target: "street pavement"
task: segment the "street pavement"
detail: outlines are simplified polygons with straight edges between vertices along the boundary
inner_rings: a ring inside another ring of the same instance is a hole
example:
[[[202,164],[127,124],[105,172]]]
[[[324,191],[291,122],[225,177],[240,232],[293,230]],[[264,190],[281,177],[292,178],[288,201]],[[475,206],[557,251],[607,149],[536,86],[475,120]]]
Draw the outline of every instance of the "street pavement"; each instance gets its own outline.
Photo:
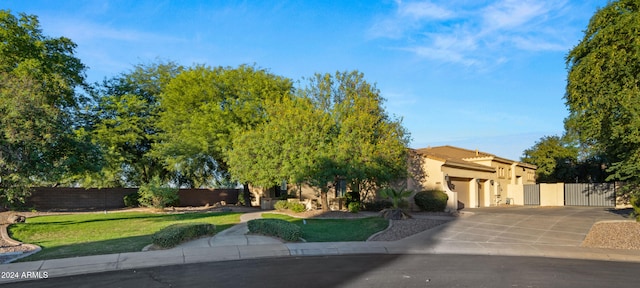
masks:
[[[622,216],[604,208],[578,207],[499,207],[489,208],[465,209],[461,216],[436,228],[396,241],[339,242],[317,243],[284,243],[277,238],[247,234],[246,221],[260,217],[261,212],[242,214],[241,223],[212,237],[198,239],[168,250],[124,253],[6,264],[0,265],[0,284],[25,280],[140,268],[181,264],[278,257],[371,254],[399,255],[404,254],[446,254],[524,256],[631,262],[640,263],[640,250],[603,249],[580,247],[581,243],[592,225],[599,221],[630,221]]]

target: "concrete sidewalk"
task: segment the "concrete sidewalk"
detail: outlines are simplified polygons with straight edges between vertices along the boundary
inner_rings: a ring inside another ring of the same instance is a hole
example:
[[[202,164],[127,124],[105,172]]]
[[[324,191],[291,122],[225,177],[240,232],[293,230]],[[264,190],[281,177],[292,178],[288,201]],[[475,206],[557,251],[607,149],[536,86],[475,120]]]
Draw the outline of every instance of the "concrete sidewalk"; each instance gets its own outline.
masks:
[[[489,241],[485,238],[479,239],[467,239],[457,238],[453,235],[469,236],[464,231],[483,234],[476,229],[482,217],[471,216],[460,219],[398,241],[386,242],[340,242],[318,243],[283,243],[275,238],[253,235],[246,235],[246,221],[260,216],[261,212],[244,214],[240,219],[243,223],[226,230],[215,236],[193,241],[168,250],[124,253],[6,264],[0,265],[0,272],[14,272],[2,274],[17,276],[13,278],[4,277],[0,280],[0,284],[45,277],[58,277],[82,274],[160,266],[204,262],[238,260],[275,257],[362,254],[457,254],[480,255],[525,256],[617,261],[640,262],[640,250],[597,249],[580,247],[573,242],[569,245],[564,245],[534,241],[514,241],[508,237],[495,239],[509,240],[507,242]],[[489,232],[495,227],[487,226]],[[472,228],[468,225],[476,221]]]
[[[207,237],[181,244],[171,250],[187,249],[192,248],[220,247],[229,246],[263,245],[282,244],[285,242],[277,238],[266,236],[248,234],[249,230],[248,229],[247,222],[253,219],[260,219],[263,212],[243,213],[240,218],[240,223],[217,234],[212,237]]]

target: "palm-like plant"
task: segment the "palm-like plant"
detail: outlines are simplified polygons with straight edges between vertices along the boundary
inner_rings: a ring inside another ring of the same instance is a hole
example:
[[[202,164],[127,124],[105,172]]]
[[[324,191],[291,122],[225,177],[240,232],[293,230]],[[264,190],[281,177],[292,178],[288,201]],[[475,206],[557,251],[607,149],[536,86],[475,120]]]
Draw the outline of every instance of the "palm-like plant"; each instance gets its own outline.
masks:
[[[403,189],[385,188],[380,190],[380,196],[386,198],[390,199],[392,203],[392,208],[385,209],[381,211],[381,215],[386,219],[397,220],[408,219],[412,217],[400,208],[400,204],[402,200],[410,196],[414,191]]]

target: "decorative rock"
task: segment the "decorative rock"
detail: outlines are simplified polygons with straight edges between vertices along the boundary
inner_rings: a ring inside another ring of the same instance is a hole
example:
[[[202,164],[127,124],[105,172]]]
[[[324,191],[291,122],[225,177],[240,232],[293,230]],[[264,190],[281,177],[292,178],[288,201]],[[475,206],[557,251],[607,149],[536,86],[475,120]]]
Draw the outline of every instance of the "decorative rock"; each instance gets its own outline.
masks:
[[[26,217],[21,215],[12,215],[8,217],[8,222],[13,224],[14,223],[24,223],[26,221]]]

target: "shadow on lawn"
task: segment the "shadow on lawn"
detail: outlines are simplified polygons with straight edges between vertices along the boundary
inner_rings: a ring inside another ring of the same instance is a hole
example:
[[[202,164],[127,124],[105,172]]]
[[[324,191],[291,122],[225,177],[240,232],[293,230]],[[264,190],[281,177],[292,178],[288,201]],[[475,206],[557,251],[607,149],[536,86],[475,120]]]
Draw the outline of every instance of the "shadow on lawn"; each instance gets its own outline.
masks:
[[[90,214],[90,219],[82,220],[68,220],[54,221],[32,222],[27,221],[27,224],[36,225],[54,224],[65,225],[86,223],[110,221],[128,220],[137,219],[147,219],[154,222],[175,221],[195,220],[204,218],[234,214],[243,214],[238,212],[216,212],[194,213],[160,213],[156,214],[145,212],[128,212],[126,213]],[[43,216],[37,216],[28,219],[36,219],[41,217],[72,218],[77,218],[77,215],[58,215],[50,216],[47,215]]]
[[[22,262],[64,258],[84,256],[112,254],[131,252],[140,252],[146,246],[152,243],[152,237],[153,233],[144,235],[124,237],[113,239],[85,242],[74,244],[54,246],[47,246],[46,243],[31,243],[41,246],[42,251],[27,257],[20,259],[15,262]],[[220,225],[216,225],[216,234],[231,227],[236,224],[224,224]]]

